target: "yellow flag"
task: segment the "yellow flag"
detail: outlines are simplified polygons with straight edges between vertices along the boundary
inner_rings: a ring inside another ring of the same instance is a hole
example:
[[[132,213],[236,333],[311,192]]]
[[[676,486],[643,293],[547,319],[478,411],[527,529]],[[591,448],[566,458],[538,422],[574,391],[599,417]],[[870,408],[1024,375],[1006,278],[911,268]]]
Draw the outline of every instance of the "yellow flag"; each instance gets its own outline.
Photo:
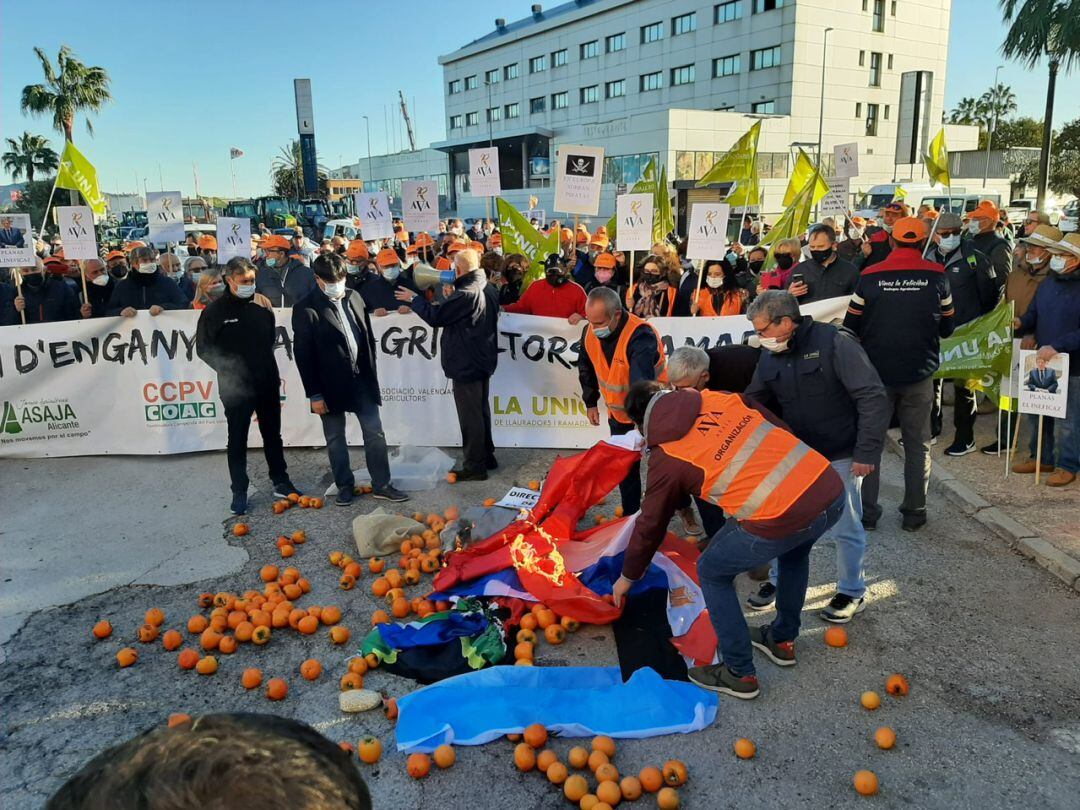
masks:
[[[928,154],[924,155],[924,164],[931,179],[935,184],[939,183],[945,186],[951,186],[949,171],[948,153],[945,140],[945,132],[943,127],[931,141]]]
[[[783,202],[784,207],[791,205],[794,200],[807,185],[811,178],[816,178],[814,186],[812,206],[821,200],[829,192],[829,187],[805,152],[800,149],[796,161],[794,169],[788,183]]]
[[[736,188],[736,193],[741,185],[744,189],[751,184],[756,188],[757,184],[756,158],[761,125],[761,120],[758,120],[712,167],[697,183],[697,188],[716,183],[733,182],[739,184]],[[752,198],[751,204],[756,204],[757,200]]]
[[[88,160],[71,142],[67,142],[60,159],[60,166],[56,181],[56,187],[79,191],[88,205],[96,215],[105,216],[107,208],[105,200],[99,189],[95,167]]]
[[[902,200],[908,195],[908,191],[901,186],[897,186],[894,192],[894,200]]]
[[[760,240],[760,245],[770,247],[763,270],[770,270],[774,264],[773,256],[775,243],[783,239],[799,237],[807,228],[809,224],[814,203],[813,195],[816,191],[816,179],[820,179],[815,171],[814,176],[810,177],[802,189],[798,191],[791,203],[783,212],[769,232]]]

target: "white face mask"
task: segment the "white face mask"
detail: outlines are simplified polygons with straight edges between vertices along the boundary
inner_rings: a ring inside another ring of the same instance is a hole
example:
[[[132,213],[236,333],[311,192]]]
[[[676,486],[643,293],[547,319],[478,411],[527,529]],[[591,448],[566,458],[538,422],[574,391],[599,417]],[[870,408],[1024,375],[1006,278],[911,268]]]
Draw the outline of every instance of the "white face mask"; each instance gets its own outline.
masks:
[[[109,281],[109,277],[107,273],[103,273],[91,279],[91,283],[98,286],[107,286]]]
[[[345,283],[343,280],[336,282],[324,282],[323,289],[328,298],[335,299],[339,299],[344,296],[345,288]]]
[[[137,272],[147,274],[155,273],[158,268],[158,262],[142,262],[137,269]]]
[[[1041,266],[1045,262],[1047,257],[1045,255],[1033,256],[1029,254],[1026,257],[1026,261],[1031,265],[1037,267]]]
[[[769,337],[759,337],[760,347],[774,353],[782,352],[787,349],[790,339],[781,340],[777,338]]]
[[[893,229],[893,225],[887,223],[883,223],[881,227],[887,233],[891,234]]]
[[[497,255],[502,256],[503,254],[503,248],[500,246],[496,247],[495,247],[491,250]]]
[[[1049,267],[1051,271],[1060,273],[1065,270],[1066,264],[1066,257],[1059,255],[1050,256]]]
[[[981,223],[977,220],[974,219],[969,221],[968,226],[969,233],[974,236],[975,235],[979,235],[981,232]]]
[[[387,267],[381,268],[381,273],[384,278],[385,279],[390,282],[394,282],[399,277],[401,270],[399,266],[391,266]]]
[[[723,280],[723,276],[709,276],[704,280],[709,288],[716,289],[722,286]]]
[[[252,297],[255,292],[255,284],[241,284],[236,287],[235,293],[237,297],[246,299]]]
[[[955,234],[948,236],[941,236],[939,244],[941,248],[948,253],[954,251],[960,246],[961,238],[959,234]]]
[[[191,277],[192,281],[197,284],[200,279],[202,275],[202,271],[191,271]]]

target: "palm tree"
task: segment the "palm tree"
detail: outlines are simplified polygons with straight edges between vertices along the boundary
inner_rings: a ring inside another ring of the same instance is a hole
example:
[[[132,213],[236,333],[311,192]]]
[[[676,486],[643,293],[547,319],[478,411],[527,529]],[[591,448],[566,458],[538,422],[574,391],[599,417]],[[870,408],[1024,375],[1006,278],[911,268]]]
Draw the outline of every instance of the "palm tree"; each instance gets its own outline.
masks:
[[[1017,110],[1016,96],[1009,86],[998,83],[987,91],[980,97],[979,102],[983,109],[985,116],[995,122],[1006,117]]]
[[[292,139],[289,144],[280,148],[278,155],[273,158],[271,164],[271,179],[274,193],[282,196],[299,198],[304,196],[303,166],[299,139]],[[324,191],[325,182],[328,177],[328,172],[325,166],[317,164],[317,179],[320,192]]]
[[[1033,69],[1045,55],[1048,63],[1048,78],[1042,149],[1040,158],[1037,194],[1037,206],[1042,209],[1045,199],[1048,180],[1056,78],[1060,67],[1067,72],[1080,60],[1080,0],[1000,0],[1004,22],[1010,27],[1002,47],[1002,53],[1009,58],[1015,58]]]
[[[958,102],[956,106],[950,114],[950,123],[957,124],[968,124],[981,123],[985,116],[980,100],[973,97],[964,97]]]
[[[71,49],[67,45],[60,47],[55,68],[46,54],[41,48],[35,46],[34,51],[41,62],[46,84],[27,85],[22,89],[21,112],[37,115],[51,114],[55,130],[63,133],[67,142],[73,142],[73,132],[76,115],[81,112],[91,111],[98,112],[112,98],[109,88],[110,79],[104,68],[86,65],[75,58]],[[94,128],[88,117],[86,123],[87,130],[92,136]]]
[[[35,172],[39,171],[45,173],[55,171],[59,165],[58,154],[49,147],[49,142],[45,137],[25,132],[18,139],[4,138],[9,148],[0,158],[4,169],[11,173],[13,180],[18,181],[20,177],[25,175],[28,183],[33,183]]]

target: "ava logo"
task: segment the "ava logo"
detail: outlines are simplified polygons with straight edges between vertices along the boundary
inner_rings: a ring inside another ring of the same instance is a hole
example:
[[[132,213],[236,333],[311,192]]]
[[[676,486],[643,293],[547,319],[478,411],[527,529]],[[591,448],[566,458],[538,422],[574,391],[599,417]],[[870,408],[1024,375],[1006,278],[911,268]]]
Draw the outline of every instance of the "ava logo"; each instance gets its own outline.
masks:
[[[71,216],[71,224],[67,231],[69,236],[76,239],[88,236],[88,232],[82,221],[83,214],[79,211],[74,211]]]
[[[158,219],[168,222],[177,220],[177,214],[171,208],[172,198],[168,197],[161,197],[161,210],[157,214]]]
[[[226,235],[225,242],[232,246],[240,246],[243,240],[240,234],[241,223],[237,222],[231,225],[230,232]]]
[[[587,177],[592,177],[595,173],[595,168],[596,160],[595,156],[567,155],[566,170],[568,175]]]
[[[368,220],[373,222],[383,220],[384,216],[379,205],[379,201],[374,197],[369,197],[369,209],[365,215]]]
[[[645,223],[640,212],[643,203],[639,200],[633,200],[630,204],[630,211],[628,216],[624,220],[624,224],[629,227],[641,226]]]
[[[480,154],[480,161],[476,168],[477,175],[483,177],[491,176],[493,173],[493,169],[489,164],[490,156],[487,152]]]
[[[10,434],[14,435],[22,432],[22,428],[16,412],[11,402],[5,401],[2,413],[0,416],[0,433]]]
[[[431,210],[431,206],[427,199],[428,187],[422,185],[416,187],[415,198],[412,203],[411,207],[417,211],[426,211]]]
[[[146,383],[142,389],[145,420],[150,423],[160,423],[165,424],[215,418],[217,414],[217,403],[213,398],[213,380],[199,381],[167,381],[159,383],[153,382]]]
[[[719,213],[715,210],[708,210],[705,215],[705,222],[698,228],[700,236],[714,236],[718,234],[718,229],[715,223],[716,218]]]

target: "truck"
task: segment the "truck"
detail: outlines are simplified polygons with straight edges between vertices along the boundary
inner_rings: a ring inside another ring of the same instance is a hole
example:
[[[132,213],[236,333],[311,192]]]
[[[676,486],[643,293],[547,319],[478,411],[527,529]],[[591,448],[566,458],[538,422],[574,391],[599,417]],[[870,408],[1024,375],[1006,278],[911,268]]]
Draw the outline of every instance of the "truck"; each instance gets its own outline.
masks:
[[[225,217],[248,218],[251,222],[252,233],[257,233],[262,225],[271,230],[293,227],[297,226],[297,219],[287,198],[280,196],[267,196],[253,199],[232,201],[226,205]]]
[[[188,224],[195,223],[211,223],[216,222],[217,212],[208,201],[201,198],[183,198],[182,203],[184,222]]]
[[[1002,193],[992,188],[954,186],[950,188],[925,186],[900,183],[890,183],[872,186],[857,203],[853,214],[868,219],[876,218],[884,206],[896,198],[897,190],[901,189],[903,195],[900,199],[914,212],[923,204],[931,205],[935,210],[942,211],[947,209],[962,216],[976,208],[981,200],[989,200],[1000,207],[1002,203]]]

